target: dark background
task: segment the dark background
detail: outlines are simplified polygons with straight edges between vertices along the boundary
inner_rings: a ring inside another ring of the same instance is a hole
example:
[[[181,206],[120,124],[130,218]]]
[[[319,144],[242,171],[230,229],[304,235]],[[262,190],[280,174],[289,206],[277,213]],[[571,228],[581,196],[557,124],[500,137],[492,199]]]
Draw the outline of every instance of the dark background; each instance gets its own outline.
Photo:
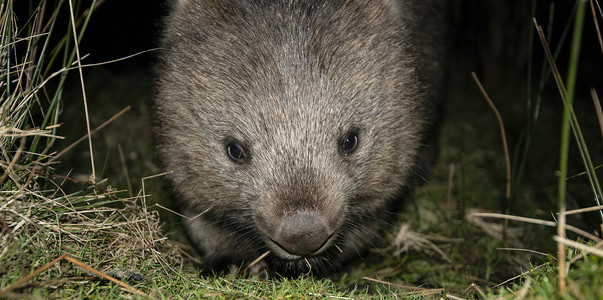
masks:
[[[554,5],[553,33],[551,45],[557,45],[566,26],[575,5],[575,1],[533,1],[519,0],[503,1],[491,0],[487,1],[449,0],[449,48],[455,61],[462,61],[467,68],[478,73],[487,73],[496,80],[506,82],[518,77],[516,71],[525,71],[528,55],[530,33],[534,28],[531,17],[534,16],[545,30],[549,23],[550,4]],[[105,0],[94,13],[81,47],[82,52],[91,54],[90,60],[100,62],[118,58],[156,47],[160,37],[162,20],[169,10],[169,1],[153,1],[131,0],[125,1]],[[598,47],[590,9],[587,12],[580,69],[587,73],[593,68],[589,58],[595,56],[600,59],[601,49]],[[124,66],[148,66],[151,55],[144,55],[125,62],[106,66],[111,69],[117,69]],[[538,39],[533,39],[534,63],[540,63],[542,52]],[[567,56],[567,46],[558,61],[563,67]],[[583,84],[600,85],[600,82],[583,78]]]

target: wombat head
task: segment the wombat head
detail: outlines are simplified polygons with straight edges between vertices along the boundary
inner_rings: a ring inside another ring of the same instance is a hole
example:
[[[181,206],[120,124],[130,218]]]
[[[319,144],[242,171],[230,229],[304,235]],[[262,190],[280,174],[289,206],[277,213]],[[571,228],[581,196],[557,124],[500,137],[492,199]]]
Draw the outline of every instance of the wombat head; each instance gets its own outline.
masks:
[[[426,97],[417,75],[416,55],[409,29],[413,14],[404,15],[391,1],[309,1],[213,1],[189,0],[180,2],[168,20],[159,62],[156,107],[158,149],[185,215],[194,216],[207,210],[205,214],[187,223],[189,234],[211,264],[223,259],[229,262],[252,259],[270,249],[269,263],[277,270],[305,272],[309,266],[315,271],[357,254],[374,240],[380,225],[415,168],[425,122]]]

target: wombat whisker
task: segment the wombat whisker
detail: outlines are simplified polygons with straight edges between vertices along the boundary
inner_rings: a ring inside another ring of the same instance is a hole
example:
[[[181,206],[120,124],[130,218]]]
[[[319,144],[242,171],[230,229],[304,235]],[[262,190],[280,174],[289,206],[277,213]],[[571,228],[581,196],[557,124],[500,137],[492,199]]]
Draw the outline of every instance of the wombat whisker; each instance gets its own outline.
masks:
[[[425,174],[424,172],[426,171],[419,171],[421,172],[416,172],[412,174],[412,179],[411,183],[417,186],[421,186],[424,184],[430,183],[429,182],[429,178],[424,175]]]
[[[378,231],[369,230],[365,230],[366,226],[362,224],[353,222],[349,220],[342,229],[342,231],[347,233],[347,237],[348,237],[353,241],[361,241],[363,242],[367,240],[371,241],[372,245],[372,240],[380,238],[380,235]]]

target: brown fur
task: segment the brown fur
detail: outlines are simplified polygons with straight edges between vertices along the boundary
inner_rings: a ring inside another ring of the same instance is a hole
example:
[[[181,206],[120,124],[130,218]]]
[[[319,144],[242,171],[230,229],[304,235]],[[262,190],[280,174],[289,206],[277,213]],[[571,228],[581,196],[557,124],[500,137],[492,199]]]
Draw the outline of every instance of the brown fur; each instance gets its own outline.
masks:
[[[265,259],[272,270],[284,273],[307,272],[309,262],[313,271],[324,271],[358,255],[375,241],[393,206],[417,169],[430,113],[431,91],[437,84],[438,68],[432,33],[419,33],[429,29],[421,15],[432,9],[423,7],[426,1],[347,0],[181,0],[167,21],[158,68],[156,109],[158,148],[183,213],[191,218],[208,209],[206,214],[184,223],[188,234],[210,268],[253,260],[268,249],[272,253]],[[240,160],[229,157],[229,148],[245,152]],[[354,140],[356,135],[358,146],[348,153]]]

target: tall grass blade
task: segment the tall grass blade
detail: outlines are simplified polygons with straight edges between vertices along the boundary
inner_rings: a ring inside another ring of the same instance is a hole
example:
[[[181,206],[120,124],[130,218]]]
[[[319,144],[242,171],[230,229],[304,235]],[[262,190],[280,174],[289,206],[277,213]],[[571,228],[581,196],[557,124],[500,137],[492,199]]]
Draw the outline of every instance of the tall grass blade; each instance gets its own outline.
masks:
[[[537,122],[539,118],[543,92],[551,75],[551,71],[547,66],[547,59],[545,56],[539,73],[538,90],[533,96],[531,82],[532,74],[532,64],[528,62],[527,79],[528,77],[527,89],[528,93],[526,103],[527,119],[525,128],[519,138],[514,152],[512,170],[511,196],[508,204],[507,211],[510,212],[514,204],[520,186],[523,181],[523,177]],[[571,22],[567,22],[562,31],[555,49],[553,56],[554,60],[557,59],[567,40],[571,27]],[[555,4],[553,1],[549,8],[548,22],[546,38],[547,44],[551,41],[553,32],[552,31],[555,12]],[[532,43],[533,37],[530,33],[529,53],[532,53]],[[570,15],[574,16],[579,4],[575,4]],[[536,14],[536,1],[533,2],[533,15]]]
[[[567,161],[569,149],[569,130],[571,129],[573,135],[576,140],[581,159],[585,167],[587,176],[597,205],[600,205],[603,194],[599,180],[589,152],[576,116],[570,101],[573,101],[573,91],[575,88],[575,83],[580,46],[575,44],[581,41],[577,37],[572,43],[572,50],[570,66],[568,73],[568,83],[571,83],[570,78],[573,78],[571,99],[568,100],[569,92],[564,83],[543,33],[542,29],[534,18],[534,22],[546,55],[549,64],[553,73],[553,77],[558,88],[561,98],[564,104],[564,121],[569,125],[563,125],[562,129],[567,131],[567,138],[562,138],[562,144],[560,152],[565,155],[560,155],[560,169],[559,188],[558,194],[560,207],[565,204],[567,188],[566,184],[567,176]],[[584,12],[585,0],[580,0],[583,7],[581,14],[577,13],[576,18],[580,16],[582,20],[576,20],[575,22],[582,24],[584,19]],[[577,29],[581,34],[581,24]],[[603,211],[600,211],[601,217],[603,221]],[[568,149],[564,149],[566,142]],[[571,68],[576,68],[572,72]]]
[[[67,47],[71,31],[72,30],[66,30],[67,36],[65,39],[63,55],[63,61],[62,65],[65,70],[61,75],[56,89],[41,125],[39,127],[43,129],[52,124],[56,124],[58,121],[58,117],[60,109],[60,99],[62,96],[63,89],[67,76],[69,68],[74,62],[76,55],[75,46],[72,50]],[[86,16],[78,34],[77,40],[79,44],[85,32],[92,14],[94,8],[98,0],[94,0],[89,9],[84,12],[85,16]],[[33,142],[30,151],[35,154],[38,150],[39,144],[41,137],[36,137]],[[51,144],[53,140],[48,140],[47,145]],[[60,5],[65,1],[61,1],[59,5]],[[58,52],[54,54],[58,56]],[[70,22],[69,26],[71,26]]]

